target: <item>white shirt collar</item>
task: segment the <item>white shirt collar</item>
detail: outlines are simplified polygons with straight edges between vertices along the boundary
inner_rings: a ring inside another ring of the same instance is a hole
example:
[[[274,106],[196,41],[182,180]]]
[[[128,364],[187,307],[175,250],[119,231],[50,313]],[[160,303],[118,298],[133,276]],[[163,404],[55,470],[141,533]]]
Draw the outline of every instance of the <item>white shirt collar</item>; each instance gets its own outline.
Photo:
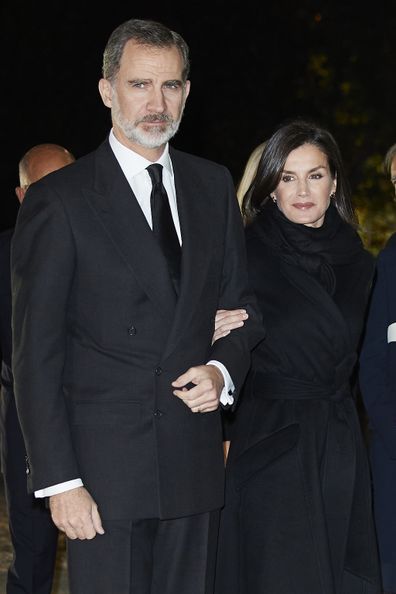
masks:
[[[115,136],[113,130],[111,130],[109,136],[109,143],[125,175],[129,181],[153,163],[119,142]],[[161,156],[156,162],[161,164],[168,172],[173,179],[173,170],[169,152],[169,144],[167,143]]]

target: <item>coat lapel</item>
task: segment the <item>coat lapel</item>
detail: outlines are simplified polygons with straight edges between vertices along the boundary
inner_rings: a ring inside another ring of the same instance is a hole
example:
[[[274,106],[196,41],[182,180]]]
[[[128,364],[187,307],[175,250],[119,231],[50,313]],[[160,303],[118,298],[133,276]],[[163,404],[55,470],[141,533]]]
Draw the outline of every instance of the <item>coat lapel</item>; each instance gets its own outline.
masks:
[[[85,190],[85,195],[91,207],[95,212],[107,234],[111,239],[116,249],[150,299],[167,320],[174,316],[176,298],[167,267],[166,261],[156,241],[141,209],[108,143],[104,142],[98,150],[96,156],[95,188]]]

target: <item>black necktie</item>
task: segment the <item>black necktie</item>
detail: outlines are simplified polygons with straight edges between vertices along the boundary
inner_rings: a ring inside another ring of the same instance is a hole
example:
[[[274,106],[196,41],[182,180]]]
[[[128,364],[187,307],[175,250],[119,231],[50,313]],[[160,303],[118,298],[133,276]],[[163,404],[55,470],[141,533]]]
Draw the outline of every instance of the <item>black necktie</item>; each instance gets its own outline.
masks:
[[[180,274],[180,268],[181,250],[179,241],[171,213],[168,196],[162,181],[162,165],[157,163],[146,167],[152,182],[152,188],[150,200],[151,204],[152,220],[153,232],[168,262],[170,274],[175,287],[176,293],[178,293]]]

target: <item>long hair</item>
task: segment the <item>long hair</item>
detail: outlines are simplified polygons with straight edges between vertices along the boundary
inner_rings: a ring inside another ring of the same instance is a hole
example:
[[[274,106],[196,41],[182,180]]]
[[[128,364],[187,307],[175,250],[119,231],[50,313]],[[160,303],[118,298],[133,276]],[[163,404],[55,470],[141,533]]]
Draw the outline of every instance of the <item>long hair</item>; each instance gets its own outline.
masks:
[[[244,196],[249,189],[255,176],[260,158],[262,154],[265,144],[265,142],[262,142],[252,151],[247,161],[244,169],[243,174],[238,184],[236,192],[240,206],[242,206],[242,201]]]
[[[294,150],[305,144],[312,144],[327,156],[331,177],[338,180],[333,202],[342,219],[355,227],[357,223],[357,218],[351,200],[350,188],[346,176],[340,150],[334,138],[330,132],[313,122],[301,119],[295,119],[279,127],[267,141],[257,168],[257,172],[249,189],[244,196],[242,202],[242,213],[246,223],[251,222],[261,210],[265,203],[270,199],[270,195],[278,186],[288,155]]]

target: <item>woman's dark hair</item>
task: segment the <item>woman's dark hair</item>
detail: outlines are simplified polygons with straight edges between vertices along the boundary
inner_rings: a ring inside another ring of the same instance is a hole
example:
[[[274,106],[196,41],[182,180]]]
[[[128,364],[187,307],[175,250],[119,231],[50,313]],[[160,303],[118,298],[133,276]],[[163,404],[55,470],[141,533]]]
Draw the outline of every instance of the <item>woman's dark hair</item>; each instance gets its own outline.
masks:
[[[287,159],[290,152],[305,144],[315,145],[327,158],[332,179],[337,179],[337,185],[333,201],[341,217],[350,224],[357,227],[357,218],[351,200],[351,195],[339,148],[334,138],[330,132],[311,121],[296,119],[280,126],[266,142],[255,176],[242,201],[242,212],[245,222],[250,222],[255,218],[278,185]]]

